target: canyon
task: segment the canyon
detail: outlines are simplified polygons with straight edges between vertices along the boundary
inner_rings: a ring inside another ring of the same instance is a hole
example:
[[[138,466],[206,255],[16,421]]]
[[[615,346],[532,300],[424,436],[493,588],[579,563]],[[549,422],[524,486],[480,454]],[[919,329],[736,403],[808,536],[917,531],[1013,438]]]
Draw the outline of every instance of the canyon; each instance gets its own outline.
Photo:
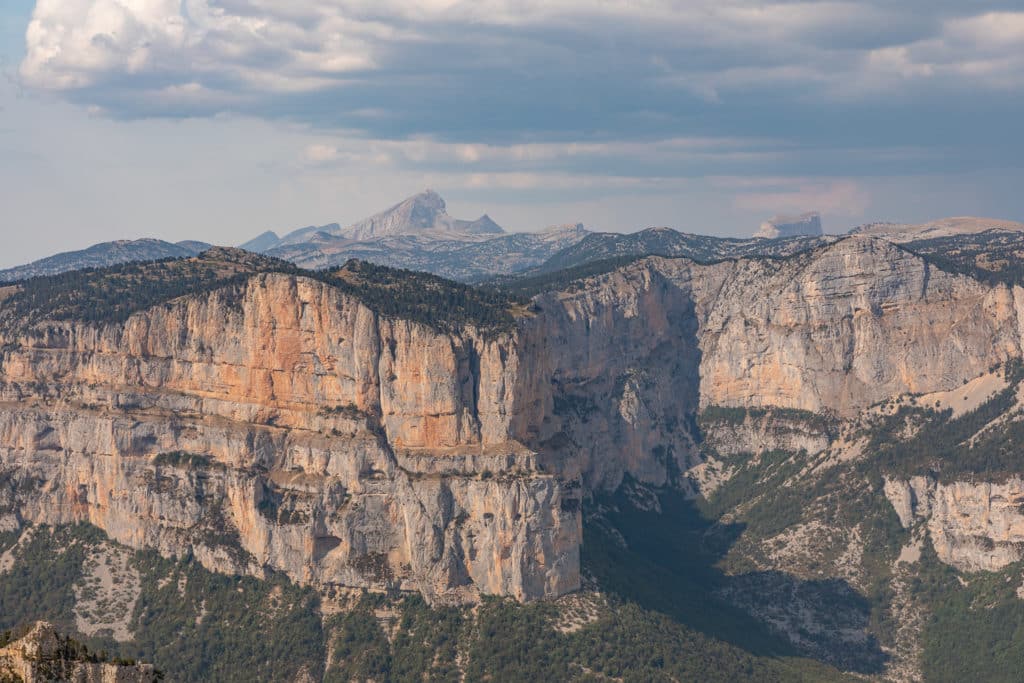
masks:
[[[585,492],[614,491],[626,476],[651,486],[682,480],[702,463],[692,416],[710,407],[773,407],[848,417],[895,395],[948,390],[1021,353],[1022,291],[945,273],[884,240],[855,237],[784,260],[745,259],[702,265],[685,259],[645,258],[566,290],[538,294],[508,332],[488,333],[469,325],[447,333],[413,321],[382,316],[356,297],[303,275],[266,272],[249,277],[236,301],[223,290],[175,299],[110,325],[41,320],[4,339],[0,457],[7,480],[3,503],[18,525],[89,521],[123,543],[176,556],[190,553],[211,570],[257,575],[278,570],[299,583],[420,591],[432,601],[462,603],[490,593],[526,600],[562,595],[580,587],[581,499]]]
[[[922,656],[929,621],[942,613],[913,577],[949,570],[965,592],[992,576],[1012,587],[1024,584],[1024,518],[1019,509],[1024,492],[1012,447],[1023,415],[1024,288],[946,268],[880,236],[856,235],[811,243],[803,250],[700,261],[678,256],[639,256],[524,278],[504,289],[469,287],[434,277],[355,262],[318,272],[240,250],[215,248],[193,257],[28,280],[0,290],[0,588],[50,541],[71,534],[86,552],[74,592],[77,629],[128,643],[146,635],[143,618],[155,592],[209,576],[249,577],[246,599],[277,602],[260,591],[312,591],[289,604],[315,599],[326,643],[339,631],[332,614],[362,614],[388,630],[388,610],[419,610],[408,596],[420,596],[432,610],[490,610],[495,598],[575,610],[565,623],[610,624],[609,577],[653,562],[684,582],[693,581],[718,614],[740,614],[811,661],[885,680],[919,680],[932,660]],[[891,634],[874,625],[864,596],[874,604],[899,625]],[[296,664],[292,669],[332,671],[331,657]],[[207,618],[204,594],[195,593],[196,620]],[[692,576],[677,573],[697,559],[708,566]],[[359,595],[380,596],[368,612]],[[85,580],[107,586],[97,599]],[[606,554],[633,558],[603,565]]]

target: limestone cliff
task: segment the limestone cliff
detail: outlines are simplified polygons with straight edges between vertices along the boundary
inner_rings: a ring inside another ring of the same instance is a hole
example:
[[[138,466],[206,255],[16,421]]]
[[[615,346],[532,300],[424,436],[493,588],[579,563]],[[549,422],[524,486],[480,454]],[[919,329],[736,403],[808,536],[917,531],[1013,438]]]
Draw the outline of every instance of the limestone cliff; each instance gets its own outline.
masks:
[[[579,586],[580,502],[586,491],[616,488],[627,474],[643,483],[692,486],[702,462],[697,416],[711,408],[789,409],[846,418],[895,395],[949,390],[1010,358],[1021,357],[1022,290],[944,272],[888,242],[854,236],[786,259],[739,259],[707,264],[655,256],[536,296],[509,328],[485,333],[470,323],[441,328],[379,311],[358,296],[299,272],[259,272],[235,284],[156,304],[117,323],[41,320],[8,328],[0,342],[0,514],[15,515],[17,525],[89,521],[126,545],[155,547],[167,555],[193,555],[208,568],[256,575],[277,570],[304,584],[421,591],[434,602],[465,602],[487,593],[527,600],[559,595]],[[830,436],[793,429],[783,438],[748,422],[731,428],[729,453],[787,447],[821,450]]]
[[[217,570],[257,574],[276,569],[303,583],[417,590],[436,601],[465,601],[481,593],[510,595],[523,600],[561,594],[578,586],[579,493],[538,468],[536,454],[513,439],[520,400],[517,351],[509,336],[485,339],[470,329],[451,335],[406,320],[386,319],[321,281],[278,273],[253,275],[237,300],[227,290],[179,299],[134,315],[123,324],[44,323],[8,343],[0,389],[0,466],[7,472],[0,498],[28,524],[89,521],[128,546],[154,546],[169,555],[193,554],[204,564]]]
[[[964,571],[997,571],[1024,558],[1024,514],[1020,511],[1024,498],[1024,480],[1015,477],[1004,483],[978,483],[961,481],[943,484],[922,475],[905,481],[893,479],[886,480],[885,492],[906,529],[923,522],[939,559]]]
[[[657,485],[697,464],[693,415],[710,407],[783,408],[850,418],[871,405],[901,394],[949,390],[1011,358],[1021,357],[1024,289],[984,285],[968,277],[943,272],[912,254],[882,240],[857,237],[786,259],[741,259],[703,265],[684,259],[649,258],[561,291],[542,295],[536,300],[544,314],[527,322],[523,352],[551,378],[553,391],[539,429],[541,448],[562,451],[561,462],[579,462],[587,485],[615,488],[624,473]],[[735,444],[734,450],[761,450],[765,436],[747,435],[754,441]],[[821,451],[822,443],[800,445]]]

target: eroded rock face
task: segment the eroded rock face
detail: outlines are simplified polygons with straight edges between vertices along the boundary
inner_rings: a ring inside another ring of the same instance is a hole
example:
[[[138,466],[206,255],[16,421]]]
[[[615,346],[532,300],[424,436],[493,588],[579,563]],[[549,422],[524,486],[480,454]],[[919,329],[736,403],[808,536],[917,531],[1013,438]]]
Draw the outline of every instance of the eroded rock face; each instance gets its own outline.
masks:
[[[963,571],[996,571],[1024,558],[1024,480],[1014,478],[1000,484],[988,483],[955,482],[944,485],[926,477],[914,477],[908,481],[886,480],[885,492],[906,529],[920,522],[926,526],[939,559]]]
[[[319,282],[279,274],[254,276],[237,301],[224,292],[180,300],[134,316],[124,325],[53,324],[26,336],[4,357],[0,420],[0,465],[8,473],[0,504],[17,509],[23,522],[54,524],[89,520],[123,544],[155,547],[168,556],[193,554],[207,567],[228,572],[282,571],[301,583],[418,590],[436,602],[473,600],[481,593],[508,595],[525,600],[557,595],[577,588],[580,538],[579,491],[538,467],[536,454],[516,441],[512,423],[517,413],[519,359],[511,337],[483,339],[471,331],[446,335],[407,321],[382,319],[360,303]]]
[[[579,462],[586,486],[615,488],[625,472],[647,483],[661,484],[696,464],[694,413],[709,407],[786,408],[847,418],[876,403],[898,395],[952,389],[1021,354],[1024,290],[985,284],[935,269],[914,255],[884,241],[856,236],[786,260],[736,260],[701,266],[685,259],[648,258],[563,292],[542,295],[537,301],[544,314],[528,323],[522,356],[537,360],[552,383],[552,404],[545,404],[536,442],[561,453],[560,462]],[[731,450],[757,452],[780,440],[751,428],[731,435]],[[791,445],[820,451],[820,439],[794,439]]]

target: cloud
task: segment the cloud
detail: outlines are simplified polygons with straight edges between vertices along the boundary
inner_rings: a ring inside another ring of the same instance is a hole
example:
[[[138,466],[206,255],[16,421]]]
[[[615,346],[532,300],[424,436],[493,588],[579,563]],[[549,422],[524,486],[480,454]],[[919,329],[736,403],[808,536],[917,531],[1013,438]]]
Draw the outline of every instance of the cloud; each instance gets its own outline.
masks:
[[[356,162],[381,164],[394,162],[406,167],[455,168],[465,172],[503,172],[511,166],[521,170],[587,170],[590,175],[612,175],[624,165],[630,165],[637,176],[686,175],[703,174],[709,166],[738,163],[772,163],[785,153],[786,146],[778,141],[731,138],[698,138],[678,137],[641,141],[580,142],[571,140],[536,143],[497,144],[449,142],[426,136],[400,140],[349,138],[323,140],[305,147],[302,160],[316,166]]]
[[[310,139],[294,146],[292,164],[316,174],[357,167],[465,176],[503,187],[528,183],[524,178],[575,176],[593,186],[628,178],[668,186],[682,179],[705,176],[820,178],[796,187],[738,194],[737,205],[788,211],[773,204],[866,202],[844,179],[1021,166],[1024,141],[1016,132],[1024,95],[1024,15],[1011,0],[904,0],[455,0],[36,0],[20,70],[22,84],[114,119],[184,119],[237,116],[302,127]]]
[[[488,101],[514,114],[524,105],[547,110],[549,120],[568,116],[574,102],[584,123],[595,118],[624,127],[622,118],[650,109],[678,122],[677,111],[742,98],[736,94],[771,87],[835,96],[849,83],[871,84],[874,89],[896,89],[901,81],[960,75],[969,87],[999,86],[1024,52],[1024,14],[1002,11],[956,14],[955,6],[832,1],[766,3],[753,0],[544,0],[331,0],[219,0],[38,0],[26,37],[26,55],[20,69],[25,84],[104,107],[123,116],[205,115],[219,111],[290,117],[323,125],[351,125],[357,110],[378,109],[406,120],[400,133],[440,133],[430,111],[404,110],[412,100],[464,121],[492,110]],[[543,128],[535,115],[521,121],[522,130],[499,118],[490,125],[511,134]],[[985,68],[1000,75],[970,81]],[[609,111],[604,117],[587,110],[597,105]]]
[[[765,191],[742,192],[736,195],[734,202],[736,207],[743,210],[761,212],[765,214],[793,214],[811,211],[818,211],[826,215],[849,217],[862,215],[871,204],[868,192],[853,180],[838,180],[823,182],[806,179],[768,179],[766,185],[776,185],[777,189]]]

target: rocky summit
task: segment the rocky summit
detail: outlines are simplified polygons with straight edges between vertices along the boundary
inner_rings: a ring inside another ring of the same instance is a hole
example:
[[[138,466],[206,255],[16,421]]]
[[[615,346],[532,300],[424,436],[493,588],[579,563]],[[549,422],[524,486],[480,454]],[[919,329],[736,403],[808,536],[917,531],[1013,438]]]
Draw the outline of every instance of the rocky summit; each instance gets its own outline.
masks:
[[[802,236],[819,236],[823,234],[820,214],[816,212],[809,212],[795,216],[777,216],[767,221],[763,222],[754,237],[771,239]]]

